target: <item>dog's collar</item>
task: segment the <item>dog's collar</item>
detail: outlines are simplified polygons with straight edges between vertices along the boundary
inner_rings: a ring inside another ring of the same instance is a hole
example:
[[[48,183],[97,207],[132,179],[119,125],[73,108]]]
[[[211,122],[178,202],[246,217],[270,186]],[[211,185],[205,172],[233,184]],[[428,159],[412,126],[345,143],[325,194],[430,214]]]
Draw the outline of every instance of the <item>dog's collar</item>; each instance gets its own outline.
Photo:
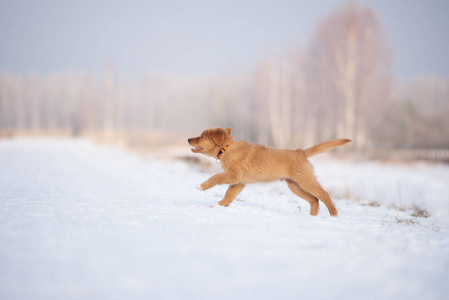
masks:
[[[230,142],[229,144],[224,147],[222,147],[217,155],[217,159],[219,160],[221,156],[233,143],[234,142]]]

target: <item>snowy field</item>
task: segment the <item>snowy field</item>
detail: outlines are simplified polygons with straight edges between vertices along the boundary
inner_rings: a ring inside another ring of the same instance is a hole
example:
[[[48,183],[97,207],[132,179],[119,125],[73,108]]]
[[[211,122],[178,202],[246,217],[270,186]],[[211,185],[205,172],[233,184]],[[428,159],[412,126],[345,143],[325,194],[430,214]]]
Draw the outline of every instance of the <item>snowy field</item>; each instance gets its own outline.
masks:
[[[0,141],[0,299],[291,299],[446,299],[449,292],[449,167],[445,165],[394,165],[340,161],[317,157],[313,162],[320,181],[333,197],[339,212],[339,219],[331,218],[323,204],[317,217],[308,216],[309,204],[290,193],[284,182],[249,185],[229,208],[208,207],[221,199],[227,187],[217,187],[201,193],[194,186],[211,176],[184,162],[167,162],[143,159],[131,153],[78,140],[18,139]],[[431,213],[429,218],[411,216],[418,208]]]

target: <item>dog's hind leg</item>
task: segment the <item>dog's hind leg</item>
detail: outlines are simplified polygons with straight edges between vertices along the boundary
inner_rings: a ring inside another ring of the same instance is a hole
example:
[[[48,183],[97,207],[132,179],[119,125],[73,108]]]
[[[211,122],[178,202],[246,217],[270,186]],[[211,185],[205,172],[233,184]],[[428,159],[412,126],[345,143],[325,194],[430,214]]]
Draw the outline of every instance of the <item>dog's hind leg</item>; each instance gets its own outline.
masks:
[[[336,217],[338,216],[337,210],[334,203],[327,192],[323,189],[317,180],[314,174],[313,167],[310,163],[303,163],[302,167],[300,172],[293,173],[290,178],[294,181],[304,190],[324,203],[328,209],[331,216]]]
[[[323,189],[316,179],[314,177],[312,178],[308,178],[308,180],[304,180],[303,182],[300,182],[300,186],[306,191],[322,201],[326,206],[328,209],[331,216],[336,217],[338,216],[337,210],[334,203],[327,192]]]
[[[318,214],[319,208],[319,200],[314,196],[307,192],[303,189],[294,181],[290,179],[286,179],[286,181],[290,190],[295,194],[300,197],[309,202],[310,206],[310,215],[315,216]]]
[[[216,206],[218,205],[227,207],[236,197],[243,189],[245,186],[245,185],[241,183],[237,183],[239,184],[230,185],[225,195],[224,199],[218,202],[218,203],[214,205],[212,206]]]

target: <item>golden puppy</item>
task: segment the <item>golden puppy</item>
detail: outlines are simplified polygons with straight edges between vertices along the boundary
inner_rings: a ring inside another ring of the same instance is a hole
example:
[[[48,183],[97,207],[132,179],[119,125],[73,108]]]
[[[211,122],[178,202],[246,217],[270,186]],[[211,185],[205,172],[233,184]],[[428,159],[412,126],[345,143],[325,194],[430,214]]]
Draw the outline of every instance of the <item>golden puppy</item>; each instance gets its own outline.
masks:
[[[261,145],[251,144],[243,140],[235,142],[231,134],[232,128],[216,128],[206,130],[198,137],[188,139],[189,144],[193,146],[192,152],[202,154],[219,159],[225,172],[214,175],[206,181],[196,187],[200,190],[207,190],[219,184],[230,184],[223,200],[214,205],[228,206],[248,183],[265,182],[280,180],[285,180],[293,193],[309,202],[311,215],[317,215],[319,210],[319,199],[326,205],[331,216],[337,217],[337,211],[333,202],[326,191],[322,188],[315,177],[313,167],[307,158],[314,155],[328,151],[336,147],[341,146],[352,141],[348,139],[331,140],[304,150],[280,150],[268,148]]]

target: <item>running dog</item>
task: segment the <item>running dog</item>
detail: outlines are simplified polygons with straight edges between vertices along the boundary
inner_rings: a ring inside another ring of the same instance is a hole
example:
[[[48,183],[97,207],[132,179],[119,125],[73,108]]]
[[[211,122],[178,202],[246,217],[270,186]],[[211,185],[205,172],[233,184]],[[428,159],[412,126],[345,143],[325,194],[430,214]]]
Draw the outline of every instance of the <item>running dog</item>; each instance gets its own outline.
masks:
[[[292,192],[310,203],[310,215],[314,216],[318,214],[319,208],[319,199],[325,204],[331,216],[337,217],[338,213],[333,201],[325,190],[321,186],[316,179],[312,165],[307,158],[314,155],[326,152],[352,141],[348,139],[342,139],[327,141],[307,149],[287,150],[272,149],[258,144],[251,144],[242,140],[234,142],[234,138],[231,134],[232,128],[214,128],[203,131],[200,136],[188,139],[188,143],[193,147],[191,152],[200,153],[218,159],[223,167],[224,172],[216,174],[196,187],[200,190],[207,190],[217,185],[226,184],[230,185],[223,199],[213,206],[228,206],[242,190],[246,184],[260,182],[267,182],[279,180],[285,180]]]

